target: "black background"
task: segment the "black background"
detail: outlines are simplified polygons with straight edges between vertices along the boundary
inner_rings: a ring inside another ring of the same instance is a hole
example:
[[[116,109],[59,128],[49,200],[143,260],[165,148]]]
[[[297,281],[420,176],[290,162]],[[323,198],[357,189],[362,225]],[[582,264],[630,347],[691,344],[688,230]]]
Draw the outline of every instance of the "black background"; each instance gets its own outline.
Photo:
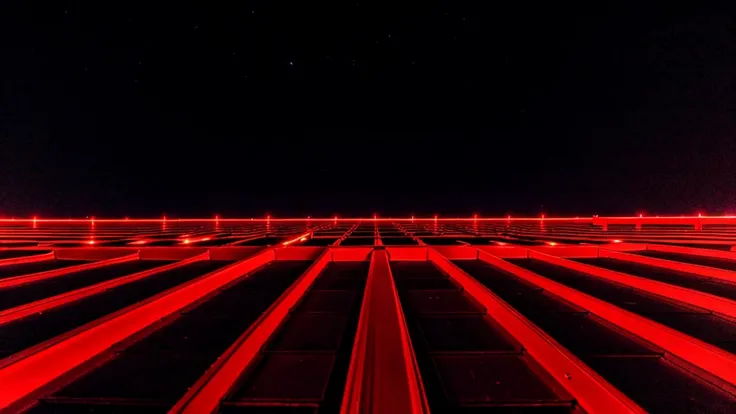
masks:
[[[181,2],[139,1],[18,2],[3,2],[0,13],[2,43],[0,119],[0,216],[157,216],[164,212],[171,216],[352,215],[442,214],[449,215],[555,214],[560,215],[721,212],[736,212],[736,134],[734,110],[736,63],[736,22],[728,9],[662,9],[643,5],[587,8],[515,2],[511,7],[487,1],[318,2],[296,1]]]

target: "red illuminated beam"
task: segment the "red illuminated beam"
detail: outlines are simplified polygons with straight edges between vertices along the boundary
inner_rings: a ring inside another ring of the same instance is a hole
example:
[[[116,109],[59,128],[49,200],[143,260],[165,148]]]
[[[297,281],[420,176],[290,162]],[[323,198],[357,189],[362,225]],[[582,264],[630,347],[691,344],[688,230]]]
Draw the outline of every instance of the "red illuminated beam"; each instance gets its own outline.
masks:
[[[242,374],[255,360],[259,352],[273,334],[285,320],[291,310],[300,300],[329,262],[331,256],[327,248],[303,275],[288,289],[281,296],[218,360],[195,384],[169,412],[174,413],[208,413],[215,412],[221,401]]]
[[[582,263],[543,253],[530,249],[528,257],[576,271],[602,279],[637,289],[641,291],[684,303],[734,318],[736,318],[736,302],[729,299],[698,291],[653,280]],[[621,252],[613,252],[617,254]]]
[[[181,267],[196,261],[209,260],[210,253],[206,252],[190,258],[166,265],[110,280],[98,283],[94,285],[67,292],[48,298],[43,299],[16,307],[0,311],[0,326],[37,313],[45,312],[52,309],[105,291],[120,286],[154,275]]]
[[[0,289],[18,286],[24,284],[61,276],[76,272],[89,270],[126,262],[139,260],[139,252],[135,253],[119,257],[72,266],[65,267],[58,269],[6,278],[0,280]]]
[[[43,261],[52,260],[56,257],[54,251],[43,254],[35,255],[13,258],[11,258],[0,260],[0,267],[5,266],[21,264],[32,263]]]
[[[625,330],[657,346],[666,351],[732,385],[736,385],[736,356],[702,341],[596,298],[539,275],[479,249],[478,258],[502,270],[506,271],[563,299],[587,310],[608,322]]]
[[[422,382],[404,316],[392,276],[386,251],[381,249],[373,251],[368,276],[370,295],[368,304],[362,308],[361,319],[364,325],[356,335],[354,354],[352,358],[341,410],[341,414],[375,413],[405,413],[420,414],[429,412]]]
[[[488,315],[514,337],[545,370],[568,392],[574,397],[587,413],[644,413],[645,411],[553,339],[474,278],[452,263],[435,249],[429,247],[429,257],[431,261],[463,287],[464,291],[485,307]]]
[[[369,272],[361,305],[357,329],[354,339],[349,367],[343,397],[340,414],[350,414],[359,412],[360,404],[364,384],[369,345],[368,340],[370,307],[374,281],[375,277],[375,272],[371,272],[369,268]]]
[[[275,250],[267,249],[256,255],[200,277],[194,282],[167,292],[156,299],[138,306],[133,306],[115,317],[89,328],[24,358],[0,368],[0,383],[3,387],[0,393],[0,413],[11,407],[20,406],[37,397],[44,387],[93,358],[109,350],[113,345],[193,303],[199,299],[275,259]]]
[[[689,247],[671,245],[655,244],[646,243],[646,250],[657,251],[672,253],[682,254],[713,258],[731,260],[736,264],[736,252],[730,251],[725,251],[709,249]]]
[[[674,261],[611,250],[605,249],[599,249],[599,256],[603,258],[610,258],[635,263],[683,272],[726,281],[732,283],[736,283],[736,272],[723,269]]]
[[[233,222],[349,222],[361,221],[382,222],[400,221],[411,222],[423,221],[428,222],[471,222],[496,221],[500,222],[519,221],[566,221],[583,223],[592,222],[597,225],[612,224],[681,224],[685,223],[722,224],[736,224],[736,216],[727,215],[721,216],[703,216],[691,215],[689,216],[671,216],[649,217],[628,216],[620,217],[526,217],[458,217],[454,218],[438,217],[421,218],[417,217],[395,217],[391,218],[379,217],[343,217],[307,218],[303,217],[283,218],[211,218],[142,218],[138,219],[122,218],[94,219],[94,223],[165,223],[188,222],[210,222],[214,223]],[[81,223],[90,224],[92,220],[76,218],[72,219],[48,218],[0,218],[0,222],[25,223]]]

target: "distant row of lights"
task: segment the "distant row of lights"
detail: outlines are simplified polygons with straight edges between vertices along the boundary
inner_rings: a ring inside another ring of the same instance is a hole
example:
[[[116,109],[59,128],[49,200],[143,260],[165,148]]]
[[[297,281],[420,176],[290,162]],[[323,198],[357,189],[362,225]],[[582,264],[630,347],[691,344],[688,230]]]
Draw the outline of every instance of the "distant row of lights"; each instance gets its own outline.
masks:
[[[33,216],[31,220],[35,223],[38,221],[50,220],[59,221],[89,221],[91,224],[95,224],[96,218],[92,217],[84,219],[74,219],[70,218],[66,219],[42,219],[37,216]],[[10,219],[0,219],[0,220],[21,221],[27,220],[27,219],[11,217]],[[153,221],[158,220],[166,222],[168,217],[164,215],[161,219],[143,219]],[[298,218],[286,218],[281,220],[302,220],[305,218]],[[214,221],[226,220],[217,215],[216,215]],[[696,216],[700,218],[704,217],[703,212],[698,212]],[[547,216],[544,214],[540,214],[539,219],[544,220]],[[268,221],[275,219],[268,215],[264,218]],[[372,220],[376,220],[379,218],[377,214],[373,214]],[[478,214],[474,214],[472,218],[476,220],[480,218]],[[535,219],[535,217],[516,217],[523,219]],[[580,215],[575,217],[565,218],[566,219],[580,219]],[[643,218],[645,214],[641,213],[637,213],[639,218]],[[440,215],[433,215],[434,220],[438,220]],[[126,216],[121,220],[126,221],[132,220]],[[334,221],[340,220],[338,216],[333,216]],[[403,219],[405,218],[389,217],[387,219]],[[506,219],[511,220],[512,216],[507,214]],[[348,218],[349,220],[358,219],[368,219],[366,218]],[[735,217],[731,215],[724,214],[723,217]],[[412,215],[409,219],[415,220],[416,216]],[[461,217],[455,217],[449,219],[464,219]],[[591,217],[593,218],[597,218],[600,216],[596,214]],[[312,216],[307,216],[306,220],[312,219]],[[251,217],[250,220],[256,220],[256,218]],[[653,217],[659,218],[661,216],[657,215]],[[108,220],[120,220],[118,219],[105,219]],[[235,220],[247,220],[239,218]],[[681,215],[680,217],[685,217],[687,216]],[[200,219],[204,221],[209,219]],[[717,216],[709,216],[712,217],[719,217]]]

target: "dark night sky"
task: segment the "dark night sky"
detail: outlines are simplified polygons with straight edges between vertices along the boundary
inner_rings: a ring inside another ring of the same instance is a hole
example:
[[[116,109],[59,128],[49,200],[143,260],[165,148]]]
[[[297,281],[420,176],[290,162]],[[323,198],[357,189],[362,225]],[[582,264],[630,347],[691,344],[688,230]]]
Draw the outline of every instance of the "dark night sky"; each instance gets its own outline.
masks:
[[[112,216],[261,215],[267,211],[277,215],[388,214],[539,214],[683,213],[736,211],[736,119],[734,108],[736,65],[736,21],[729,11],[713,9],[646,10],[643,6],[587,9],[522,4],[506,7],[490,1],[357,2],[264,1],[140,2],[79,1],[37,2],[9,1],[0,6],[0,79],[0,215]]]

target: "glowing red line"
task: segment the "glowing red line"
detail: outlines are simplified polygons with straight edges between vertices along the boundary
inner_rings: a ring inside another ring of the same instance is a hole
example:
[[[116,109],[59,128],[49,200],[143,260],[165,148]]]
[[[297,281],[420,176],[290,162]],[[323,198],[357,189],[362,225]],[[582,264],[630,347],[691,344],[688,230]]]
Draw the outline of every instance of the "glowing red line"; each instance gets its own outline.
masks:
[[[312,235],[313,232],[310,231],[294,238],[283,242],[282,244],[283,246],[287,246],[294,243],[306,241],[309,236]]]
[[[594,277],[614,282],[638,289],[642,291],[672,299],[731,317],[736,317],[736,302],[729,299],[698,291],[620,272],[610,270],[543,253],[530,249],[529,257],[587,274]],[[605,250],[600,248],[599,253]]]
[[[611,413],[615,412],[626,413],[644,413],[645,411],[563,347],[475,279],[452,263],[435,249],[429,248],[429,259],[462,286],[467,293],[484,306],[490,317],[497,322],[518,341],[529,354],[565,388],[579,402],[587,413]],[[569,375],[576,381],[564,380]]]
[[[218,360],[218,365],[205,374],[169,412],[174,413],[197,413],[214,412],[222,399],[243,372],[254,360],[264,345],[286,318],[291,310],[302,297],[325,267],[330,260],[329,249],[325,249],[321,255],[299,279],[285,292],[279,298],[254,325],[233,344]]]
[[[11,258],[0,260],[0,266],[14,265],[19,264],[32,263],[42,261],[52,260],[55,258],[55,254],[53,251],[48,253],[36,255],[20,257],[16,258]]]
[[[360,411],[360,407],[358,403],[362,400],[362,393],[364,380],[365,366],[367,361],[368,339],[369,324],[368,320],[375,274],[369,270],[360,311],[357,329],[354,339],[349,367],[341,407],[340,414],[352,414]]]
[[[139,272],[68,292],[9,309],[0,311],[0,325],[6,324],[32,314],[43,312],[105,291],[116,287],[183,266],[196,261],[205,260],[209,258],[209,251],[199,255],[170,264]]]
[[[139,260],[139,251],[135,253],[110,259],[96,261],[78,265],[65,267],[58,269],[7,278],[0,280],[0,289],[12,287],[41,280],[57,277],[76,272],[94,269],[135,260]]]
[[[585,309],[611,323],[644,339],[694,365],[736,386],[736,356],[675,330],[596,298],[539,275],[485,252],[480,249],[478,258],[546,290],[551,293]]]
[[[206,275],[194,282],[108,320],[15,362],[0,369],[0,383],[3,387],[0,397],[0,411],[8,407],[97,355],[108,350],[112,345],[192,303],[200,298],[255,269],[260,266],[275,259],[275,250],[267,249],[258,254]]]
[[[118,219],[112,218],[104,219],[98,218],[93,221],[97,223],[128,223],[197,222],[272,222],[340,221],[344,222],[363,221],[377,221],[381,222],[402,221],[435,221],[452,222],[475,221],[586,221],[594,219],[602,222],[608,220],[632,220],[632,223],[640,220],[644,222],[660,222],[671,220],[678,222],[685,220],[696,220],[700,219],[704,221],[726,219],[736,219],[736,215],[710,216],[693,216],[669,216],[651,217],[629,216],[617,216],[603,217],[599,216],[581,217],[502,217],[436,218],[405,217],[385,218],[373,217],[369,218],[361,217],[353,217],[305,218],[301,217],[289,218],[182,218],[175,219],[169,218],[122,218]],[[89,223],[90,219],[70,219],[48,218],[0,218],[0,222],[33,223]]]
[[[606,249],[600,249],[599,252],[600,257],[609,257],[615,259],[642,264],[684,272],[727,281],[732,283],[736,283],[736,272],[734,271],[711,267],[650,257]]]

